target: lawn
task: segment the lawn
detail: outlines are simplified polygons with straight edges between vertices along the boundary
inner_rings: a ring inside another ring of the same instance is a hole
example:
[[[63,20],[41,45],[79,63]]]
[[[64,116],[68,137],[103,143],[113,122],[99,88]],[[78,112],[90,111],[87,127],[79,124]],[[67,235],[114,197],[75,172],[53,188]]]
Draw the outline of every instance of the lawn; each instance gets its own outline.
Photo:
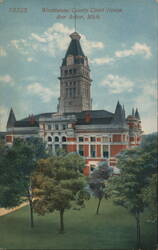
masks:
[[[79,211],[73,210],[66,211],[65,216],[65,233],[60,235],[58,231],[59,227],[59,217],[57,212],[48,215],[42,216],[35,215],[35,228],[30,230],[29,223],[29,208],[25,207],[10,214],[0,217],[0,248],[19,249],[73,249],[131,249],[135,247],[136,233],[136,227],[134,218],[124,209],[118,206],[114,206],[112,202],[104,200],[101,205],[100,211],[100,215],[95,215],[95,211],[97,203],[97,202],[94,198],[87,202],[86,207]],[[146,213],[142,217],[142,221],[141,225],[142,229],[142,241],[144,249],[153,249],[153,245],[155,245],[156,231],[156,225],[146,222]]]

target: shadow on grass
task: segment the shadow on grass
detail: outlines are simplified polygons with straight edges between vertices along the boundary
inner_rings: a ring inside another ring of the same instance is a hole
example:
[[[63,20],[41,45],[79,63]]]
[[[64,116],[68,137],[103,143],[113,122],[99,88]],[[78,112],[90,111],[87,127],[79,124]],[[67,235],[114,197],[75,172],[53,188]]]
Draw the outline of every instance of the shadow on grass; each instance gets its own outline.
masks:
[[[124,209],[113,205],[111,201],[104,201],[102,202],[99,215],[95,215],[95,212],[97,203],[96,199],[92,199],[87,202],[87,206],[79,211],[71,210],[66,211],[64,216],[65,228],[65,234],[59,234],[59,213],[57,212],[43,216],[35,215],[35,228],[31,230],[30,226],[29,207],[25,207],[19,210],[0,218],[0,241],[2,247],[19,249],[24,248],[36,249],[41,248],[67,249],[88,248],[92,249],[96,248],[113,249],[130,249],[135,246],[136,230],[134,218]],[[155,227],[144,222],[142,224],[142,236],[144,247],[150,249],[154,243]]]

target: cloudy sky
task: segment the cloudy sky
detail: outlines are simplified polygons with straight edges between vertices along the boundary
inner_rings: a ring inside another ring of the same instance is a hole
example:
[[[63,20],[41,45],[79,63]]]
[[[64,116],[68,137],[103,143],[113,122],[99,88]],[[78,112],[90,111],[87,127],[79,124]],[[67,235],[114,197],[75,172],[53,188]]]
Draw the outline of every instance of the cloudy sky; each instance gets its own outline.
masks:
[[[77,9],[77,30],[81,35],[81,44],[84,52],[88,57],[91,71],[92,85],[93,109],[103,109],[114,112],[116,104],[118,100],[125,105],[126,115],[130,114],[133,106],[139,110],[142,121],[143,131],[147,133],[156,131],[156,107],[157,51],[157,44],[158,40],[157,35],[158,21],[157,16],[158,0],[152,0],[66,0],[0,0],[0,131],[5,130],[6,121],[11,107],[12,107],[18,120],[30,114],[56,111],[57,100],[59,96],[59,81],[58,79],[60,66],[70,40],[69,36],[74,30],[74,10]],[[41,9],[46,8],[45,12]]]

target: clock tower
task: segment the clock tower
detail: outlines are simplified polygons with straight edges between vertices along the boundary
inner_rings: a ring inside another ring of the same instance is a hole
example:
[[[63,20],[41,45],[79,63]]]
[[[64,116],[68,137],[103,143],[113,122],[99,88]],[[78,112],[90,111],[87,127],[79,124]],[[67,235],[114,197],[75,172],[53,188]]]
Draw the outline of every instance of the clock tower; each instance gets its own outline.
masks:
[[[90,78],[90,71],[87,58],[84,54],[80,44],[80,40],[81,36],[76,32],[75,32],[70,35],[71,41],[62,63],[60,70],[60,78],[59,76],[60,84],[60,95],[58,107],[58,112],[60,113],[64,113],[79,112],[92,109],[90,88],[92,80]]]

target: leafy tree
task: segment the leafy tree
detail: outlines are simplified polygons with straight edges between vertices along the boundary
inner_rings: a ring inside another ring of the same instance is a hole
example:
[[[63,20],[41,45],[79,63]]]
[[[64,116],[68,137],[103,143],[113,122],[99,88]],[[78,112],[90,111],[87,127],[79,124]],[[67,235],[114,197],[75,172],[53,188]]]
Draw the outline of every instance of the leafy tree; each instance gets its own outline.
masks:
[[[149,218],[150,218],[152,222],[157,222],[157,196],[158,188],[157,184],[158,176],[157,174],[158,160],[157,154],[158,150],[158,132],[154,133],[143,136],[143,139],[141,144],[141,148],[143,152],[147,152],[148,156],[148,163],[150,160],[151,172],[153,173],[149,181],[149,185],[148,185],[144,188],[143,193],[144,201],[146,201],[149,209],[150,214]]]
[[[53,212],[55,210],[59,211],[60,217],[60,232],[63,233],[64,231],[64,213],[66,209],[69,209],[77,205],[77,206],[82,207],[84,204],[84,200],[89,198],[86,193],[84,189],[85,185],[85,182],[81,173],[81,172],[84,167],[84,160],[79,155],[75,154],[69,154],[65,155],[61,155],[55,156],[45,159],[39,160],[38,165],[33,178],[33,187],[35,194],[38,198],[34,202],[34,208],[36,212],[40,215],[44,215],[44,214]]]
[[[45,158],[45,150],[43,144],[41,140],[37,138],[29,138],[31,139],[23,140],[19,139],[15,140],[13,145],[10,149],[6,147],[1,150],[0,163],[0,173],[1,171],[0,180],[0,206],[2,207],[9,208],[14,207],[18,205],[27,200],[29,201],[30,209],[31,227],[34,227],[33,216],[32,192],[31,187],[31,176],[36,166],[36,162],[40,157],[40,155]]]
[[[104,198],[108,199],[109,198],[109,194],[107,188],[107,182],[106,182],[108,178],[112,175],[112,168],[108,166],[107,162],[100,162],[97,168],[96,167],[90,176],[89,179],[89,183],[90,189],[91,189],[94,196],[98,199],[98,203],[96,212],[97,216],[99,214],[99,210],[102,199]]]
[[[144,209],[147,205],[147,203],[143,197],[143,190],[149,183],[150,177],[155,170],[155,167],[152,161],[153,159],[149,151],[147,153],[144,149],[138,148],[133,148],[135,149],[126,150],[119,156],[118,163],[118,168],[120,168],[121,172],[120,176],[115,176],[110,179],[110,187],[115,204],[122,206],[127,209],[134,216],[136,220],[137,232],[137,246],[139,250],[141,244],[140,223],[140,216]]]
[[[147,204],[149,209],[150,214],[149,218],[152,222],[157,223],[158,220],[157,215],[158,217],[157,212],[158,206],[157,201],[158,187],[157,182],[158,178],[158,174],[153,174],[151,178],[150,179],[148,186],[145,187],[143,191],[143,196],[144,200]]]

